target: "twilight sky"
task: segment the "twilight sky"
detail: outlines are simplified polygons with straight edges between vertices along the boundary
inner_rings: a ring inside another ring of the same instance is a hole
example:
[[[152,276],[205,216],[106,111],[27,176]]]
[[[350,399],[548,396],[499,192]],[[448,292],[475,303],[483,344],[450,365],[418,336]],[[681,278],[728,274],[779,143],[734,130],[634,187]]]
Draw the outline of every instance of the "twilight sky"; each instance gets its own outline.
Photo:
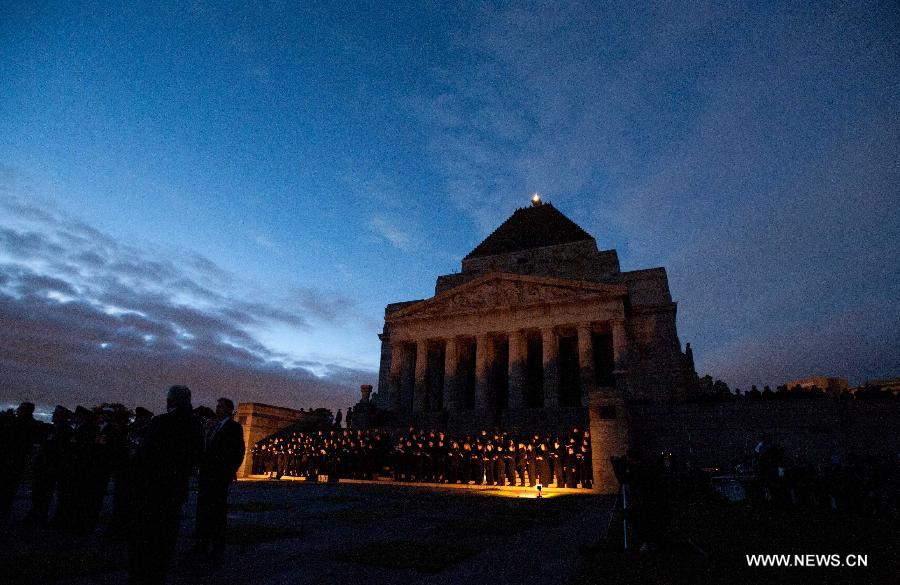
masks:
[[[163,390],[172,383],[188,383],[201,403],[221,395],[298,407],[345,407],[357,399],[359,383],[376,381],[379,330],[385,303],[431,296],[436,275],[457,270],[462,257],[536,190],[593,235],[602,249],[616,248],[624,270],[665,265],[679,310],[679,333],[694,346],[698,370],[746,388],[809,374],[844,375],[854,383],[900,373],[900,9],[897,4],[673,3],[374,3],[368,8],[262,0],[246,6],[223,3],[0,3],[0,406],[28,398],[45,405],[121,401],[161,410]]]

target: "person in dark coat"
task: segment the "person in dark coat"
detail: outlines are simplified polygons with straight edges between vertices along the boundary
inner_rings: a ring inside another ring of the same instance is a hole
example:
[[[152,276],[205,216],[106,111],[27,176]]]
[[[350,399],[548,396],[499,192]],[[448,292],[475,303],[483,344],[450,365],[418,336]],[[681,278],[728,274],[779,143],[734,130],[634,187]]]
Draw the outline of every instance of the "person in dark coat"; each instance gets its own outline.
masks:
[[[187,497],[189,479],[202,447],[202,432],[199,422],[193,417],[190,390],[184,386],[172,386],[167,393],[167,412],[153,418],[148,425],[145,435],[135,454],[132,464],[132,492],[130,500],[133,519],[129,527],[129,581],[132,585],[164,583],[166,572],[176,544],[181,520],[182,507]]]
[[[511,486],[516,486],[516,443],[511,439],[509,439],[502,455],[503,466],[503,470],[502,472],[505,477],[507,483]]]
[[[242,426],[233,420],[234,404],[230,399],[220,398],[217,403],[216,414],[219,422],[206,433],[205,448],[199,464],[196,528],[198,550],[205,554],[211,544],[213,554],[219,556],[223,551],[226,526],[228,490],[244,457],[245,448]]]
[[[547,459],[550,465],[551,470],[548,476],[547,483],[549,484],[552,478],[558,488],[566,487],[565,468],[566,453],[558,439],[555,439],[549,449]]]
[[[0,525],[7,521],[26,466],[28,462],[34,443],[40,441],[41,429],[42,425],[33,418],[35,406],[32,402],[23,402],[17,409],[14,414],[0,424]]]
[[[540,442],[535,449],[535,459],[537,483],[546,487],[551,483],[550,470],[549,451],[546,442]]]
[[[515,450],[515,462],[516,474],[519,480],[519,485],[523,487],[526,485],[526,472],[528,465],[528,452],[527,454],[525,443],[519,440]]]
[[[66,461],[70,456],[69,447],[72,434],[72,429],[70,425],[73,414],[70,410],[62,406],[57,406],[52,415],[52,429],[40,447],[34,461],[34,474],[32,488],[32,504],[27,521],[41,525],[47,522],[49,509],[54,494],[59,487]]]
[[[130,504],[128,500],[132,491],[130,474],[131,470],[131,461],[143,439],[153,415],[148,409],[139,406],[135,408],[133,421],[125,425],[125,439],[119,467],[116,472],[112,514],[106,534],[110,536],[118,536],[127,534],[128,528]]]
[[[87,446],[87,480],[84,487],[85,503],[82,530],[89,532],[95,531],[104,502],[110,480],[114,471],[117,471],[122,461],[126,438],[126,429],[118,415],[111,408],[101,408],[94,414],[97,422],[92,444]]]
[[[525,457],[527,473],[528,475],[529,487],[535,487],[537,483],[537,461],[535,448],[533,442],[529,442],[526,446],[525,451]]]
[[[93,529],[90,519],[92,506],[92,490],[96,481],[94,475],[97,462],[96,443],[98,430],[95,413],[82,406],[77,406],[73,416],[73,431],[70,436],[66,459],[63,463],[58,489],[59,493],[58,505],[52,523],[54,527],[85,533]]]

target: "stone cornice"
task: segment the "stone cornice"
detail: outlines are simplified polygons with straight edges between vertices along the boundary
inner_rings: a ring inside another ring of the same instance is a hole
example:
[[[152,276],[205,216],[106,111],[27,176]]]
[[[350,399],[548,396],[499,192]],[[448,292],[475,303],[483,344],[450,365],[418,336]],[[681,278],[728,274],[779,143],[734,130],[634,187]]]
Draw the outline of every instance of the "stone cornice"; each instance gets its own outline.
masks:
[[[644,314],[648,313],[673,312],[677,311],[677,302],[670,302],[661,304],[647,305],[631,306],[628,310],[628,314]]]
[[[433,317],[442,305],[449,309],[447,314],[462,315],[508,309],[515,309],[572,303],[582,301],[624,298],[628,293],[627,284],[609,284],[548,277],[544,277],[498,272],[492,272],[412,305],[402,308],[386,317],[390,322]],[[556,291],[556,294],[538,295],[533,301],[502,303],[499,295],[526,291],[534,294],[542,289],[546,292]],[[474,292],[481,287],[489,288],[493,283],[495,287],[495,296],[488,292],[480,298]],[[454,299],[467,298],[472,299],[472,306],[467,308],[466,303],[454,303]],[[486,299],[499,301],[492,303],[477,303]],[[513,286],[504,292],[501,287],[508,284]]]

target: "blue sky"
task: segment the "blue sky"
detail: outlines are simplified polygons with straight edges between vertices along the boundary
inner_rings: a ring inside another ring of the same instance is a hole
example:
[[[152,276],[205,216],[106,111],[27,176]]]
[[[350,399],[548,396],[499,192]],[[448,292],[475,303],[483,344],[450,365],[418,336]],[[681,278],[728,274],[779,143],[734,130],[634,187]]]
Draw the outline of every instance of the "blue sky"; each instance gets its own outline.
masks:
[[[669,3],[636,7],[633,3],[375,3],[357,9],[328,3],[258,2],[251,6],[223,3],[14,3],[0,3],[0,289],[4,329],[0,357],[6,367],[0,401],[96,402],[106,397],[155,404],[166,379],[187,378],[207,402],[224,389],[244,398],[299,406],[348,404],[360,382],[375,381],[382,310],[387,302],[430,296],[436,275],[456,270],[462,257],[536,190],[596,237],[601,248],[617,248],[624,270],[666,265],[679,310],[679,334],[695,348],[698,370],[743,387],[814,373],[846,375],[854,382],[900,373],[900,116],[900,19],[896,2],[858,6],[824,3]],[[103,381],[118,364],[142,380]]]

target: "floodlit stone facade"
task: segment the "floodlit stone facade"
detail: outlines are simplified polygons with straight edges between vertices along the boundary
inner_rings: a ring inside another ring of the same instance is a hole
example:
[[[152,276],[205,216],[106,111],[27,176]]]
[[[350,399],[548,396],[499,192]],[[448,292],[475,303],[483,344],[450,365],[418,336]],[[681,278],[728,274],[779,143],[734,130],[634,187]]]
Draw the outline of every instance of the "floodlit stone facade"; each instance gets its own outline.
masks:
[[[321,425],[321,417],[311,412],[257,403],[240,403],[237,408],[235,420],[242,425],[245,448],[245,457],[237,473],[238,478],[247,477],[251,474],[252,466],[252,447],[259,441],[289,426],[305,424],[311,428]]]
[[[390,304],[385,310],[378,392],[373,398],[375,405],[394,414],[399,424],[439,425],[458,429],[498,426],[509,428],[548,429],[587,425],[590,396],[598,390],[614,388],[625,400],[666,401],[685,398],[697,390],[697,379],[689,347],[683,352],[676,330],[676,306],[671,297],[664,268],[621,272],[616,250],[599,250],[593,237],[549,204],[536,203],[531,207],[518,210],[462,261],[462,272],[438,277],[433,298]]]

